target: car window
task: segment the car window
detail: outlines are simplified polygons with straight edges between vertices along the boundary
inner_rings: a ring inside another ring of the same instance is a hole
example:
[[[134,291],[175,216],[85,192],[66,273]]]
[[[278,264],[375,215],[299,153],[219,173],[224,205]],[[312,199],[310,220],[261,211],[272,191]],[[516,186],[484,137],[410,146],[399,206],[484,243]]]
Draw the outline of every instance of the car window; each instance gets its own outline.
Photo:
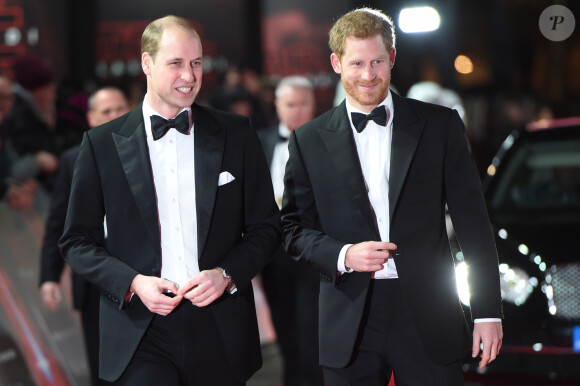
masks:
[[[540,143],[528,143],[518,148],[508,164],[504,165],[505,171],[498,176],[501,180],[497,183],[497,188],[491,199],[491,206],[495,209],[551,209],[580,208],[580,140],[568,140],[566,141],[555,141]]]

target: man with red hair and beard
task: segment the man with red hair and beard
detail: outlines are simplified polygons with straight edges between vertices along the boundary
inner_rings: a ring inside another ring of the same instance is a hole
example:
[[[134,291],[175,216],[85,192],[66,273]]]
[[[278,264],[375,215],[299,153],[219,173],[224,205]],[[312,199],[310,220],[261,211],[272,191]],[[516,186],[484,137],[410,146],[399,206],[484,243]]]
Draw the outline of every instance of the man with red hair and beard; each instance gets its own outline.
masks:
[[[294,258],[305,261],[320,270],[319,319],[320,363],[323,367],[326,385],[387,385],[393,372],[396,384],[454,386],[464,385],[461,362],[471,348],[471,357],[481,356],[478,367],[483,368],[498,355],[502,339],[502,313],[497,254],[477,171],[469,151],[463,123],[454,110],[401,97],[388,89],[395,58],[395,35],[392,21],[380,11],[362,8],[343,15],[330,30],[331,64],[340,76],[347,96],[343,103],[291,133],[289,143],[289,159],[286,166],[282,216],[286,251]],[[456,289],[454,262],[446,235],[445,216],[447,205],[470,272],[471,315],[474,322],[472,335],[461,307]]]

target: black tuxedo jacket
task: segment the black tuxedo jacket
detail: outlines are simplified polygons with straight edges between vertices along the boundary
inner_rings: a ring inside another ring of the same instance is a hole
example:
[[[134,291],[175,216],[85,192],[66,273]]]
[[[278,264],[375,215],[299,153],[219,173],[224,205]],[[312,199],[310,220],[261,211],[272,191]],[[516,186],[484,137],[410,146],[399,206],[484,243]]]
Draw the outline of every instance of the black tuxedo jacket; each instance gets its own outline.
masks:
[[[390,225],[390,240],[398,245],[395,261],[402,290],[425,348],[435,363],[444,364],[460,359],[471,345],[468,326],[458,299],[453,259],[451,255],[445,227],[445,204],[447,204],[466,260],[472,271],[469,282],[471,290],[471,313],[473,318],[502,318],[497,255],[478,175],[470,155],[462,121],[454,110],[399,97],[393,93],[394,110],[389,187]],[[365,184],[352,131],[344,103],[300,128],[291,135],[289,146],[290,158],[286,168],[282,220],[286,249],[292,257],[305,260],[321,271],[319,320],[320,324],[320,363],[332,367],[344,367],[351,358],[371,277],[370,273],[337,274],[337,261],[340,250],[346,244],[380,239]]]
[[[109,381],[117,379],[127,366],[152,319],[153,315],[136,296],[127,304],[124,299],[136,274],[159,276],[161,264],[161,244],[155,192],[141,106],[133,111],[104,125],[88,131],[84,136],[75,169],[65,230],[59,245],[71,268],[102,289],[100,312],[100,377]],[[278,208],[274,201],[269,171],[256,134],[247,118],[195,105],[192,109],[194,124],[197,233],[200,271],[220,266],[228,272],[237,284],[238,292],[234,295],[225,294],[209,307],[217,322],[223,344],[228,354],[227,359],[240,380],[245,380],[262,365],[251,279],[268,261],[281,240]],[[218,187],[218,176],[227,170],[236,180]],[[103,245],[103,219],[106,214],[107,246]]]

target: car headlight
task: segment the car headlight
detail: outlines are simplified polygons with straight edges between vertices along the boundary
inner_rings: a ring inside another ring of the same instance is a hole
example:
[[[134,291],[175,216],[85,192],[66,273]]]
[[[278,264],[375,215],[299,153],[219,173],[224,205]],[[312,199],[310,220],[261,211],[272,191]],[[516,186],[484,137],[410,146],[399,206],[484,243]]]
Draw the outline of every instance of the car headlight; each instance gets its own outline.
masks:
[[[578,292],[580,280],[580,263],[568,263],[570,264],[553,265],[548,271],[542,289],[546,296],[548,303],[548,311],[556,318],[565,320],[576,321],[580,320],[580,290]]]
[[[507,302],[520,306],[524,304],[534,289],[538,284],[537,278],[529,276],[523,269],[516,267],[511,267],[507,264],[499,264],[500,278],[500,284],[502,299]]]
[[[499,268],[500,274],[500,284],[502,299],[507,302],[520,306],[524,304],[534,289],[538,284],[537,278],[531,277],[522,269],[515,267],[511,267],[506,264],[500,264]],[[469,300],[470,296],[468,282],[468,266],[463,260],[455,266],[457,288],[459,299],[464,305],[469,306]]]

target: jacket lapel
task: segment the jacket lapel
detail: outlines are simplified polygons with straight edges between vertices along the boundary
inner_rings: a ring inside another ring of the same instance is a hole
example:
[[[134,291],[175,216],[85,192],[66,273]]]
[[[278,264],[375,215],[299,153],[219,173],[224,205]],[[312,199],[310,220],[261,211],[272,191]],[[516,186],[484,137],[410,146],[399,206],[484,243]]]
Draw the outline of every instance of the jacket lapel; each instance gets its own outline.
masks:
[[[198,255],[201,259],[207,239],[214,207],[225,144],[225,132],[206,111],[195,103],[192,107],[194,125],[194,145],[196,200],[198,249]]]
[[[156,252],[160,253],[160,235],[156,196],[150,162],[149,153],[143,119],[142,107],[140,106],[132,111],[118,133],[112,133],[113,137],[122,165],[124,171],[140,214],[148,232],[153,241],[153,245],[158,249]]]
[[[419,119],[406,101],[395,93],[393,92],[394,115],[391,148],[391,155],[389,185],[389,215],[392,222],[394,212],[397,205],[401,190],[413,158],[426,121]]]
[[[358,154],[351,127],[347,115],[345,102],[343,101],[332,113],[327,126],[318,129],[320,135],[323,140],[333,162],[346,184],[353,199],[374,233],[376,238],[379,237],[375,220],[363,175]]]

